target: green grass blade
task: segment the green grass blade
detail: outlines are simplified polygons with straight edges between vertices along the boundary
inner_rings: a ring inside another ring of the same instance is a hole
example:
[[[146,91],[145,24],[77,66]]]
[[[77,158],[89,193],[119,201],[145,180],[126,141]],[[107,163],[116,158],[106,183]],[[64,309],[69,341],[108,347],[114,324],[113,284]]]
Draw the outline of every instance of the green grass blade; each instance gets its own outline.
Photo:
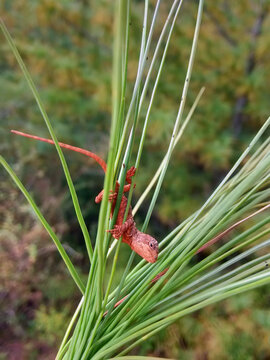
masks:
[[[192,70],[196,52],[198,40],[199,33],[201,22],[203,10],[203,5],[204,1],[202,0],[199,3],[196,23],[195,30],[193,38],[192,47],[189,60],[188,67],[185,79],[184,86],[181,98],[179,109],[175,123],[172,135],[167,154],[165,163],[162,169],[157,185],[150,204],[143,226],[141,231],[144,231],[147,227],[159,194],[163,180],[165,176],[172,153],[174,146],[180,123],[184,109],[187,93],[189,86]]]
[[[30,88],[36,101],[40,111],[48,129],[51,136],[53,140],[65,174],[74,206],[75,211],[83,234],[87,249],[90,261],[91,261],[93,255],[93,251],[91,243],[90,236],[88,231],[84,220],[82,214],[75,189],[70,174],[68,167],[61,148],[58,143],[58,141],[43,104],[41,98],[31,77],[31,76],[26,67],[13,40],[6,27],[2,19],[0,19],[0,26],[3,33],[19,65]]]
[[[154,29],[157,19],[157,17],[161,1],[162,0],[157,0],[151,25],[142,60],[140,64],[140,66],[138,66],[138,71],[133,91],[132,96],[129,107],[127,113],[123,130],[119,146],[116,160],[116,164],[118,164],[120,160],[126,138],[127,132],[130,125],[132,111],[133,111],[135,106],[142,78],[145,65],[153,34]]]
[[[66,345],[71,332],[74,325],[80,312],[84,299],[84,297],[82,297],[79,304],[78,305],[75,312],[74,313],[66,331],[60,346],[55,360],[59,360],[62,359],[62,354]]]
[[[151,180],[149,184],[141,195],[136,204],[133,208],[133,215],[134,213],[135,215],[139,208],[158,179],[161,172],[165,164],[167,154],[166,154],[161,163],[158,169]],[[198,94],[187,116],[176,137],[175,144],[174,142],[174,147],[176,146],[183,134],[186,127],[191,119],[194,112],[203,93],[205,89],[206,88],[202,88]]]
[[[165,312],[163,312],[140,324],[135,326],[131,330],[126,332],[121,336],[108,342],[93,358],[95,360],[103,359],[108,353],[108,355],[117,349],[126,344],[139,338],[143,341],[143,337],[149,332],[155,329],[159,330],[163,327],[167,326],[177,319],[192,312],[196,311],[206,306],[217,302],[227,298],[269,283],[270,281],[270,271],[265,272],[265,273],[249,277],[248,279],[241,280],[234,283],[226,285],[223,289],[216,289],[205,292],[174,307]]]

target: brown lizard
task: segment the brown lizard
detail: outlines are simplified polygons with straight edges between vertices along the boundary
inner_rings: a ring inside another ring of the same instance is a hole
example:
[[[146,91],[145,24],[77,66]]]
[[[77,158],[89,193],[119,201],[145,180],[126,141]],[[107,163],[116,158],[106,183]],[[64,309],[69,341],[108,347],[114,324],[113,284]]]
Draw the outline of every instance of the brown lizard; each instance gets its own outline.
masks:
[[[122,241],[127,243],[132,249],[148,261],[151,262],[155,262],[158,255],[158,244],[155,239],[148,235],[140,232],[136,227],[133,219],[131,206],[129,209],[128,216],[126,222],[122,224],[127,203],[127,199],[124,195],[121,200],[121,203],[115,227],[110,231],[114,237],[118,239],[123,235]],[[270,208],[270,204],[269,203],[260,209],[243,219],[237,222],[215,237],[210,240],[198,249],[194,254],[198,254],[221,239],[240,224],[260,213]],[[86,155],[96,160],[106,173],[106,163],[99,157],[97,155],[86,150],[61,143],[59,143],[60,146]],[[128,184],[124,186],[124,192],[129,192],[132,175],[133,177],[135,173],[136,168],[132,167],[127,171],[126,180]],[[140,242],[139,238],[147,239],[145,238],[149,237],[148,245],[148,250],[152,249],[150,244],[152,240],[155,246],[152,248],[156,249],[156,252],[146,251],[144,246],[137,246]],[[35,136],[26,134],[12,130],[13,133],[53,144],[55,143],[51,140],[45,139]],[[110,195],[109,200],[113,201],[111,215],[113,214],[119,187],[118,181],[116,184],[116,191]],[[156,282],[165,275],[169,268],[166,268],[154,277],[151,281],[152,284]],[[126,300],[129,295],[126,295],[115,304],[113,308],[117,307]],[[102,201],[103,189],[94,201],[99,202]],[[106,317],[107,311],[104,314]],[[119,213],[121,209],[122,213]],[[153,261],[150,259],[156,259]]]
[[[122,236],[122,241],[130,246],[130,248],[151,264],[157,261],[158,255],[158,243],[156,239],[149,235],[138,230],[132,214],[132,208],[129,206],[127,217],[125,222],[123,223],[125,213],[127,205],[127,198],[123,194],[121,201],[116,221],[114,228],[109,231],[115,239],[120,239]],[[59,146],[85,155],[95,160],[102,168],[105,173],[106,173],[107,166],[104,160],[94,153],[84,149],[59,142]],[[120,184],[117,181],[115,191],[110,194],[109,199],[112,203],[111,210],[111,218],[113,216]],[[43,138],[36,136],[13,130],[11,132],[22,136],[52,144],[54,144],[53,140]],[[136,167],[132,167],[127,171],[126,178],[127,185],[125,185],[123,191],[128,192],[131,186],[131,178],[135,175]],[[94,200],[97,203],[101,202],[103,195],[103,189]]]

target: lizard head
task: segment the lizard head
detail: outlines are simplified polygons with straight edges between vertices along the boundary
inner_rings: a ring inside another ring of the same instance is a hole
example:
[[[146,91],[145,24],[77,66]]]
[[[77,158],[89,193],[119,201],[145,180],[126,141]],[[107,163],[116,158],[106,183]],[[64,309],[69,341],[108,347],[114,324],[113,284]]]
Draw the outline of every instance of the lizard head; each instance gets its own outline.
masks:
[[[132,250],[133,250],[139,255],[147,261],[151,263],[155,263],[158,257],[158,243],[156,239],[149,235],[141,232],[138,229],[137,232],[132,241],[131,246]]]

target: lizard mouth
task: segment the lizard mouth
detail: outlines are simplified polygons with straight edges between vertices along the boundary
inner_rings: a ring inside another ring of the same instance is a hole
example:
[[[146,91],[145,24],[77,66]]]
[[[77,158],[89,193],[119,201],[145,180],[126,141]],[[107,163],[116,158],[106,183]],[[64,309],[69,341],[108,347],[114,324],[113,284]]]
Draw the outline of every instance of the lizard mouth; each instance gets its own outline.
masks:
[[[147,259],[146,260],[151,263],[155,263],[156,262],[158,258],[158,254],[154,256],[151,256],[151,258]]]

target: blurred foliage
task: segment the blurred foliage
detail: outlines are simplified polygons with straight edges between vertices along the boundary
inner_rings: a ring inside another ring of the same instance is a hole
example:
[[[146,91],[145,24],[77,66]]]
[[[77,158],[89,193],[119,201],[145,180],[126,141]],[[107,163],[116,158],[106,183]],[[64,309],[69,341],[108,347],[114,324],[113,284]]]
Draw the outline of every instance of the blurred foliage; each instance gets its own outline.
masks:
[[[69,319],[69,311],[65,308],[58,311],[51,307],[48,312],[46,308],[43,304],[36,312],[35,319],[35,329],[34,327],[35,335],[38,337],[50,346],[54,346],[59,344],[61,340],[64,335],[64,330],[67,323]]]
[[[212,0],[207,2],[187,104],[187,109],[191,106],[200,88],[205,85],[206,90],[193,119],[175,152],[173,164],[164,184],[163,196],[160,200],[158,211],[165,222],[171,219],[179,221],[196,208],[221,178],[268,115],[270,66],[268,49],[270,45],[269,24],[269,0],[257,4],[252,1],[229,1],[217,3]],[[91,149],[105,158],[110,118],[112,17],[112,4],[107,1],[92,2],[82,1],[58,1],[48,0],[36,1],[16,0],[12,2],[3,1],[2,8],[3,17],[22,54],[25,61],[35,80],[59,138],[63,141]],[[194,29],[197,2],[187,1],[183,6],[167,56],[167,61],[155,101],[148,133],[146,154],[139,175],[137,192],[140,193],[150,179],[167,147],[175,115],[177,111]],[[8,127],[3,127],[0,134],[3,139],[2,148],[11,158],[24,159],[35,147],[31,141],[19,140],[8,134],[8,129],[17,128],[44,136],[48,136],[38,110],[7,44],[2,42],[1,81],[5,92],[0,101],[2,119],[8,120]],[[128,76],[130,81],[129,94],[136,74],[143,2],[135,1],[132,5],[130,53]],[[84,170],[85,159],[68,155],[72,160],[70,164],[74,177],[78,177],[89,168],[89,160]],[[33,155],[35,164],[47,169],[55,150],[38,144],[39,151],[46,157],[41,165],[36,162],[41,153]],[[162,4],[156,35],[161,27],[171,1]],[[238,117],[237,108],[242,97],[247,99]]]
[[[200,88],[206,85],[206,91],[180,143],[175,150],[172,165],[165,180],[161,197],[152,220],[151,232],[161,238],[167,228],[179,222],[198,207],[224,175],[269,114],[270,42],[270,2],[266,0],[258,2],[241,0],[237,2],[231,0],[218,2],[210,0],[206,4],[196,59],[187,101],[187,109],[191,106]],[[1,13],[37,85],[60,141],[90,149],[106,159],[107,144],[110,121],[112,18],[113,1],[3,0],[0,5]],[[2,328],[6,340],[14,337],[25,342],[28,358],[50,358],[40,343],[50,347],[57,346],[67,320],[78,300],[78,294],[72,296],[72,306],[66,306],[75,290],[51,244],[19,193],[5,176],[1,182],[1,293],[3,308]],[[20,177],[34,195],[43,212],[61,237],[83,272],[87,267],[81,234],[76,221],[62,173],[53,147],[10,135],[9,130],[13,128],[47,137],[48,135],[37,107],[7,43],[1,38],[0,78],[2,91],[0,101],[0,150],[13,165]],[[142,346],[137,352],[184,359],[269,359],[269,296],[259,290],[207,309],[174,325]],[[152,112],[145,151],[138,176],[135,197],[139,195],[151,178],[166,150],[180,98],[194,29],[197,1],[185,1],[168,53],[167,61]],[[67,153],[67,158],[90,233],[95,233],[98,208],[92,201],[101,188],[103,174],[93,162],[77,154]],[[143,7],[143,1],[132,1],[131,34],[128,77],[131,85],[136,75]],[[162,2],[156,37],[171,2]],[[144,205],[135,220],[140,224],[145,213]],[[123,256],[119,265],[119,274],[127,258]],[[0,354],[13,353],[6,348],[0,348]]]
[[[1,321],[0,327],[2,342],[0,346],[0,353],[14,354],[14,359],[30,359],[29,354],[37,351],[35,359],[42,355],[46,358],[48,349],[52,350],[52,346],[57,345],[64,332],[64,325],[76,306],[77,301],[79,301],[79,293],[72,280],[67,275],[67,271],[59,256],[55,247],[48,240],[47,235],[42,226],[37,221],[18,189],[11,187],[9,183],[1,182],[0,189],[0,216],[1,220],[0,241],[0,269]],[[66,231],[66,226],[51,212],[52,217],[49,216],[51,222],[55,221],[55,229],[60,235]],[[75,251],[64,243],[67,251],[75,263],[83,265],[81,254]],[[51,198],[55,211],[61,203],[57,198]],[[49,194],[47,194],[47,206],[50,201]],[[66,302],[70,306],[63,306]],[[19,340],[25,345],[22,347]],[[49,309],[47,314],[45,306]],[[43,181],[45,192],[46,187]]]

